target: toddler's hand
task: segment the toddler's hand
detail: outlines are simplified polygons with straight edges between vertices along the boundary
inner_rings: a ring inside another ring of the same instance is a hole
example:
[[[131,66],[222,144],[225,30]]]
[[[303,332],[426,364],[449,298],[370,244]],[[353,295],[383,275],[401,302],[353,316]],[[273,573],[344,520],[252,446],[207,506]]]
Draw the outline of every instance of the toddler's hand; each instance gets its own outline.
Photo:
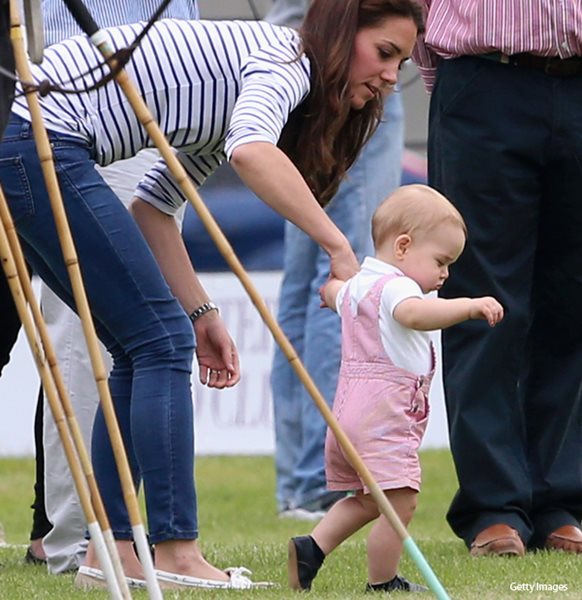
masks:
[[[337,295],[344,282],[332,276],[331,275],[321,287],[319,291],[321,301],[320,308],[328,308],[335,311],[336,309],[336,301]]]
[[[471,299],[470,310],[470,318],[487,320],[489,325],[493,327],[503,319],[504,313],[502,305],[493,297],[483,297],[479,298]]]
[[[320,304],[320,308],[328,308],[325,298],[325,289],[332,279],[331,275],[329,275],[327,281],[319,288]]]

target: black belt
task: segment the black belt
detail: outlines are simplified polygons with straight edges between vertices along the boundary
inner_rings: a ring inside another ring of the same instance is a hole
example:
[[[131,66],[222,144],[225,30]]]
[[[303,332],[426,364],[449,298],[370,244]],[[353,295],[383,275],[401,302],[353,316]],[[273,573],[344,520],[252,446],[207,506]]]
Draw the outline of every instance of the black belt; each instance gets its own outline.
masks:
[[[504,54],[499,52],[485,54],[479,55],[479,57],[520,68],[533,69],[542,71],[549,76],[560,77],[572,77],[578,75],[582,75],[582,57],[572,57],[564,59],[557,57],[544,57],[526,53],[511,55]]]

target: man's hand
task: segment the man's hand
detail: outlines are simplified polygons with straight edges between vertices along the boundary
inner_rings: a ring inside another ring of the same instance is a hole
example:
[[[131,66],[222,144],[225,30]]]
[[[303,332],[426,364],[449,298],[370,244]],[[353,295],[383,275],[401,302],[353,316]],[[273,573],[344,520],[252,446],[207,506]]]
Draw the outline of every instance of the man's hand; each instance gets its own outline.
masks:
[[[211,311],[196,320],[194,326],[197,344],[196,351],[199,367],[199,374],[200,382],[208,387],[221,389],[234,386],[240,379],[240,372],[238,354],[236,347],[223,322],[216,311]]]

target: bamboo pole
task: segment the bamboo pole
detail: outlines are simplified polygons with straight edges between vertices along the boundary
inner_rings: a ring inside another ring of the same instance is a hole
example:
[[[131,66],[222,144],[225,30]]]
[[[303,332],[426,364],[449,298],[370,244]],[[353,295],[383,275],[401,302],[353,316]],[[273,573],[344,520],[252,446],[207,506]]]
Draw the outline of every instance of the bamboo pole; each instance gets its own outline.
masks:
[[[91,535],[95,537],[97,553],[102,564],[108,587],[112,598],[121,599],[132,598],[124,576],[124,594],[120,585],[113,565],[115,561],[108,553],[111,549],[107,534],[112,538],[86,449],[56,362],[53,348],[47,333],[45,324],[31,285],[28,272],[4,195],[0,187],[0,256],[18,314],[26,334],[57,429]],[[121,567],[114,543],[117,564]]]
[[[112,447],[134,536],[151,598],[159,600],[163,597],[154,572],[153,563],[142,520],[136,493],[121,434],[115,413],[107,381],[107,374],[99,346],[84,287],[74,244],[68,224],[52,156],[51,148],[43,121],[37,94],[27,93],[27,101],[31,115],[33,132],[41,166],[52,208],[67,270],[70,278],[74,297],[86,340],[100,400]],[[10,0],[11,28],[11,38],[13,43],[17,73],[22,81],[32,81],[32,75],[25,50],[17,0]]]

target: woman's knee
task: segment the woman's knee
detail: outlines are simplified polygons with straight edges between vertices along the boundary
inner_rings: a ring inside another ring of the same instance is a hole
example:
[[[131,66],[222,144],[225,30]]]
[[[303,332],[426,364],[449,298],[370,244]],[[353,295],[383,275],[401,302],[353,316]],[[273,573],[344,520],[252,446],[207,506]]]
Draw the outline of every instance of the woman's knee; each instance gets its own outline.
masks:
[[[173,368],[190,370],[195,347],[195,338],[192,325],[186,314],[181,311],[181,314],[165,320],[151,332],[148,339],[144,339],[142,345],[135,349],[133,359],[136,366],[143,367],[154,366],[158,367],[162,365]]]

